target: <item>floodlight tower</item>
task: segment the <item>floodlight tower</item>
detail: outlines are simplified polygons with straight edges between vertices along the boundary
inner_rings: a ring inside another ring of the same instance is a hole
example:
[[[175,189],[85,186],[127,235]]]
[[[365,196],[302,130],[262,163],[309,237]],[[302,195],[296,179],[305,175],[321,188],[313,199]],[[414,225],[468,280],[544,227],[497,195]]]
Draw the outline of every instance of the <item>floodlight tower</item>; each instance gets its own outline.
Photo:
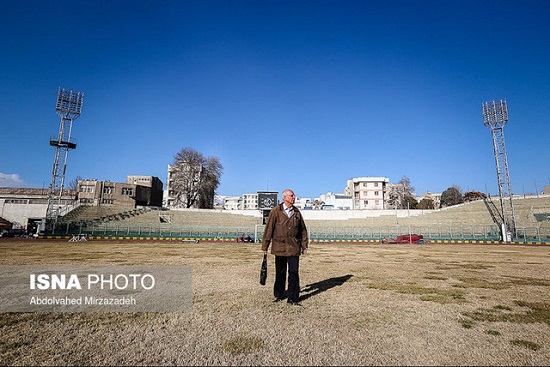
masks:
[[[482,103],[482,110],[484,121],[484,125],[490,128],[492,133],[494,151],[499,190],[500,201],[502,213],[502,219],[501,228],[503,241],[508,242],[516,237],[516,223],[512,198],[512,189],[507,159],[504,135],[504,127],[508,120],[508,114],[506,101],[501,100],[498,102],[492,101]]]
[[[52,170],[52,176],[48,198],[48,204],[46,216],[46,228],[51,231],[54,230],[59,214],[65,178],[66,165],[69,149],[76,149],[76,142],[71,139],[72,125],[74,120],[80,116],[84,94],[79,92],[75,92],[59,88],[57,97],[56,108],[56,112],[60,117],[60,125],[59,132],[56,138],[50,137],[50,145],[56,148],[55,157]]]

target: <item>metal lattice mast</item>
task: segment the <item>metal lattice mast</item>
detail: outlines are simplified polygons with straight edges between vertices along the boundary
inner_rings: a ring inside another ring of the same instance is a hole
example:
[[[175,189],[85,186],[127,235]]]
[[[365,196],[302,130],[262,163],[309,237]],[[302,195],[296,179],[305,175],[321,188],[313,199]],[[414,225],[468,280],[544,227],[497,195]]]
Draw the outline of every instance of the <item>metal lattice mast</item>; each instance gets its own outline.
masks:
[[[501,224],[502,236],[503,241],[510,241],[516,237],[516,223],[512,198],[513,195],[508,165],[504,135],[504,127],[508,120],[508,114],[506,101],[500,100],[499,102],[491,101],[482,104],[482,110],[484,121],[484,125],[490,128],[492,132],[494,151],[496,166],[503,223]]]
[[[76,92],[59,88],[57,97],[56,108],[56,112],[60,117],[60,126],[57,138],[50,137],[50,145],[55,147],[56,151],[52,171],[52,176],[48,198],[48,204],[46,216],[46,226],[48,230],[54,230],[59,213],[63,191],[68,153],[70,149],[76,149],[76,142],[71,140],[72,126],[73,121],[80,116],[84,93]]]

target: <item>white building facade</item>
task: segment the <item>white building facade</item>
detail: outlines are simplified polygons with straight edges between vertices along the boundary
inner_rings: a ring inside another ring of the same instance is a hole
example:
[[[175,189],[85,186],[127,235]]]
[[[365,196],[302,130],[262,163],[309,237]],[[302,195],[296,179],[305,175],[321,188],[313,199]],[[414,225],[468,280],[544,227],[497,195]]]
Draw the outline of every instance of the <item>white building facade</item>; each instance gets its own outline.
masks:
[[[294,205],[298,208],[302,210],[308,210],[312,209],[312,203],[311,198],[296,198]]]
[[[321,208],[325,210],[327,209],[348,210],[353,208],[353,201],[352,196],[344,194],[336,194],[331,192],[327,192],[329,193],[320,195],[319,200],[323,203]]]
[[[242,209],[245,210],[257,210],[258,208],[258,195],[257,193],[255,194],[243,194],[242,205]]]
[[[242,208],[242,198],[237,196],[229,196],[224,198],[224,204],[223,208],[226,210],[241,210]]]
[[[344,190],[344,194],[352,198],[352,209],[360,210],[367,209],[379,209],[377,210],[385,209],[385,202],[386,186],[390,179],[386,177],[359,177],[357,178],[353,178],[347,181],[347,185]]]

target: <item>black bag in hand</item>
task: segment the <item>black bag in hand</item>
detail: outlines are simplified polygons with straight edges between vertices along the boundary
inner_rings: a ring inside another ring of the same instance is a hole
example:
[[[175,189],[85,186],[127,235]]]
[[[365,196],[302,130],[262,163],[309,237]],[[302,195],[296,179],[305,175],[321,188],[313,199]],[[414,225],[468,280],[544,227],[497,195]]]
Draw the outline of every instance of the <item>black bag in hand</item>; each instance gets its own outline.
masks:
[[[264,254],[264,255],[261,267],[260,278],[260,283],[261,285],[265,285],[266,284],[267,274],[267,254]]]

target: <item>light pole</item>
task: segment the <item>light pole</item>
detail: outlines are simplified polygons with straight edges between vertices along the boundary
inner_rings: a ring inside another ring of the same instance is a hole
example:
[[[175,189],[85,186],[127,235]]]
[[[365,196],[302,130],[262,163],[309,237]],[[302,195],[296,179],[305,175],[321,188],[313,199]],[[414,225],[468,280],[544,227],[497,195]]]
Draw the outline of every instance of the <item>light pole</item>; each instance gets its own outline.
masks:
[[[0,217],[3,217],[4,207],[5,203],[5,199],[3,199],[2,202],[2,215],[1,213]],[[4,177],[0,177],[0,180],[5,180],[6,178]]]
[[[493,144],[500,198],[503,222],[501,223],[502,239],[506,243],[516,237],[516,224],[513,204],[512,199],[512,190],[504,137],[504,127],[508,120],[508,113],[506,101],[500,100],[499,102],[491,101],[482,104],[482,112],[484,120],[484,125],[490,128],[492,132]]]
[[[410,206],[408,201],[407,201],[408,219],[408,227],[409,239],[409,243],[412,243],[411,224],[410,221]]]
[[[68,155],[68,150],[76,148],[76,142],[71,139],[72,125],[74,120],[80,116],[84,94],[79,92],[75,92],[59,88],[56,103],[56,112],[60,118],[60,125],[57,138],[50,138],[50,145],[56,148],[56,152],[53,165],[51,182],[48,197],[48,205],[46,215],[46,225],[47,229],[53,231],[55,227],[59,214],[59,209],[61,205],[66,168],[66,163]]]

